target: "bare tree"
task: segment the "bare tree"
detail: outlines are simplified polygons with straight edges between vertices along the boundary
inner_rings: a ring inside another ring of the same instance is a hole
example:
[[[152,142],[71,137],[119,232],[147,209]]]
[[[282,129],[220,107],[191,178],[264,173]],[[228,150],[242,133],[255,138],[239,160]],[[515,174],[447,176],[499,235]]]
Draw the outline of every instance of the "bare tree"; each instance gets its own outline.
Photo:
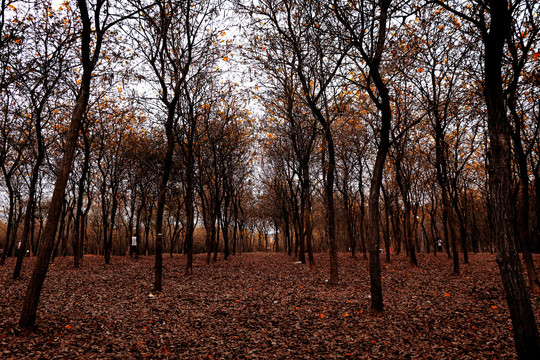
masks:
[[[483,88],[487,111],[487,120],[489,140],[489,160],[488,165],[490,198],[492,206],[493,225],[496,236],[497,259],[513,324],[514,336],[518,358],[523,359],[533,359],[540,351],[540,342],[537,326],[528,293],[524,282],[521,264],[516,248],[516,240],[512,220],[512,168],[511,164],[512,152],[512,129],[507,114],[503,78],[503,59],[505,52],[505,46],[511,39],[512,22],[518,17],[527,16],[534,12],[534,2],[524,1],[490,1],[476,2],[474,6],[466,7],[462,4],[450,3],[436,1],[443,8],[471,24],[476,29],[484,47],[483,58]]]
[[[65,197],[65,189],[73,163],[78,137],[87,107],[90,94],[93,72],[100,58],[105,33],[118,22],[122,20],[123,16],[116,16],[111,6],[104,0],[97,0],[92,10],[92,18],[85,0],[78,0],[77,4],[82,24],[81,41],[81,59],[83,71],[70,123],[61,164],[53,192],[42,241],[30,282],[27,288],[19,321],[21,328],[29,330],[34,327],[39,299],[49,264],[50,259],[54,246],[54,241],[57,227]]]

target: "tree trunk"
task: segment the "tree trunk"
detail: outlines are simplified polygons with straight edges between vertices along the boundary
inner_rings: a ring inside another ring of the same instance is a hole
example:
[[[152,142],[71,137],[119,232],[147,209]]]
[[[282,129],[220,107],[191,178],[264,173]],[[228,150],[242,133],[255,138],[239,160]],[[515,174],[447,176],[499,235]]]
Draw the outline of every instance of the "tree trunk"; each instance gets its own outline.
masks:
[[[383,98],[380,105],[381,117],[380,138],[375,163],[373,170],[370,190],[369,201],[368,233],[371,240],[369,247],[369,266],[371,290],[371,308],[374,313],[383,313],[383,302],[379,253],[380,243],[379,216],[380,216],[379,207],[380,191],[382,184],[384,166],[389,148],[389,136],[392,117],[388,90],[382,80],[377,68],[373,68],[370,73],[375,80],[380,93]]]
[[[64,148],[64,154],[62,159],[50,204],[42,242],[38,252],[38,257],[24,299],[19,324],[22,329],[30,330],[34,327],[40,295],[49,265],[50,258],[53,250],[55,235],[65,197],[65,190],[73,163],[77,141],[83,119],[88,103],[92,71],[95,65],[90,59],[91,27],[85,0],[78,0],[83,26],[81,37],[81,43],[83,67],[83,72],[80,89],[76,100]],[[99,43],[96,43],[96,50],[99,55]]]
[[[9,198],[9,202],[8,221],[7,226],[4,247],[0,259],[0,266],[3,266],[5,264],[5,260],[8,255],[11,255],[12,248],[15,238],[11,235],[16,232],[15,230],[15,214],[16,200],[14,192],[10,181],[6,180],[6,184],[8,188]],[[7,179],[5,168],[3,168],[4,174]]]
[[[87,132],[83,131],[84,149],[84,159],[82,171],[78,184],[78,190],[76,210],[76,214],[74,224],[73,252],[74,258],[74,267],[79,269],[83,256],[83,238],[81,235],[85,232],[81,225],[83,222],[82,220],[83,216],[83,205],[85,184],[87,175],[89,170],[90,150],[90,144]]]
[[[328,157],[325,192],[327,211],[327,222],[329,247],[330,263],[330,284],[336,285],[339,281],[336,236],[335,227],[335,222],[334,191],[335,153],[334,145],[332,135],[328,124],[325,124],[325,135],[328,152]]]
[[[187,157],[186,172],[186,200],[185,198],[186,210],[185,251],[187,258],[185,270],[185,275],[192,275],[193,271],[193,236],[195,227],[194,220],[194,152],[194,141],[193,137],[196,130],[193,122],[190,131],[190,138],[188,141]]]
[[[222,220],[223,237],[224,245],[224,260],[228,260],[230,252],[229,247],[229,225],[230,217],[229,213],[230,197],[229,190],[225,190],[224,202]]]
[[[508,37],[510,26],[512,20],[508,2],[490,0],[490,8],[491,20],[489,31],[482,28],[483,41],[485,48],[484,60],[485,82],[484,92],[487,108],[488,130],[490,143],[489,186],[492,204],[494,233],[497,250],[497,259],[511,316],[518,359],[535,359],[540,353],[540,344],[537,325],[523,277],[521,263],[516,248],[516,241],[512,226],[512,206],[511,191],[512,187],[511,146],[511,130],[506,114],[502,75],[502,63],[505,41]]]
[[[24,220],[23,231],[21,241],[21,248],[17,257],[17,260],[13,275],[13,279],[19,279],[23,261],[28,245],[28,239],[30,236],[31,224],[34,220],[35,199],[36,195],[36,188],[39,176],[39,171],[43,160],[45,156],[45,151],[41,131],[41,118],[39,115],[35,125],[38,143],[38,153],[37,158],[32,170],[30,183],[29,186],[29,192],[25,217]]]
[[[459,264],[459,255],[457,251],[457,232],[455,226],[456,221],[455,220],[453,211],[448,192],[448,186],[447,167],[445,150],[446,144],[443,131],[442,122],[439,112],[438,103],[434,103],[432,106],[432,111],[435,122],[436,165],[437,181],[441,189],[443,208],[443,224],[445,232],[445,236],[447,251],[447,253],[450,257],[450,247],[447,245],[451,244],[453,256],[453,273],[458,275],[460,271]]]
[[[310,185],[311,181],[309,167],[309,163],[304,163],[302,167],[303,175],[302,198],[303,225],[307,250],[310,269],[313,270],[315,267],[315,262],[313,254],[312,241],[311,206],[311,200]]]
[[[411,207],[409,191],[410,191],[410,186],[408,183],[409,179],[403,179],[401,166],[402,162],[402,152],[398,157],[395,162],[396,181],[398,185],[401,195],[404,206],[403,217],[403,221],[405,237],[405,242],[410,261],[410,265],[414,266],[418,266],[418,262],[416,256],[415,245],[413,239],[411,219]]]
[[[529,209],[530,211],[529,176],[527,162],[527,158],[522,145],[521,138],[521,121],[513,105],[509,105],[514,118],[515,128],[513,132],[514,146],[517,162],[519,166],[520,192],[520,200],[518,210],[519,237],[524,261],[526,268],[530,287],[535,294],[540,294],[540,282],[535,269],[531,251],[531,238],[529,228]],[[536,212],[540,212],[540,206],[537,206]]]
[[[164,163],[161,172],[156,214],[156,229],[155,264],[154,291],[162,292],[162,288],[163,254],[163,217],[166,198],[168,180],[169,178],[172,166],[172,160],[174,152],[174,137],[173,130],[176,108],[176,104],[178,100],[178,94],[168,106],[167,120],[165,124],[165,129],[167,141],[167,149],[164,158]]]

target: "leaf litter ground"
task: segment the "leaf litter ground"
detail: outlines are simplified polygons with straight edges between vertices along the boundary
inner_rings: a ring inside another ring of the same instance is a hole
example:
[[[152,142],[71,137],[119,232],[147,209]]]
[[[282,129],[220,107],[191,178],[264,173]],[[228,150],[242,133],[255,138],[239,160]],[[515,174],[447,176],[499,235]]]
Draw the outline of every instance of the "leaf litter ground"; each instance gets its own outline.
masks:
[[[10,258],[0,270],[0,358],[5,359],[205,359],[212,358],[235,359],[317,359],[321,358],[366,359],[516,359],[508,309],[503,294],[498,269],[492,254],[471,255],[470,265],[462,265],[462,275],[451,275],[452,262],[445,254],[419,256],[419,268],[411,268],[405,255],[394,256],[390,264],[381,263],[385,314],[380,316],[370,313],[369,282],[366,259],[351,259],[346,253],[339,256],[340,283],[335,287],[328,284],[328,254],[316,254],[317,271],[313,271],[285,254],[267,253],[245,253],[206,267],[202,254],[194,257],[194,276],[184,277],[185,258],[180,255],[164,258],[163,292],[153,292],[153,257],[140,257],[138,261],[125,257],[113,257],[111,265],[105,265],[102,257],[85,256],[81,269],[73,269],[71,258],[57,258],[50,268],[41,298],[36,332],[20,333],[16,324],[34,259],[26,259],[22,279],[14,282],[11,278],[15,260]],[[531,294],[536,320],[540,319],[540,297]]]

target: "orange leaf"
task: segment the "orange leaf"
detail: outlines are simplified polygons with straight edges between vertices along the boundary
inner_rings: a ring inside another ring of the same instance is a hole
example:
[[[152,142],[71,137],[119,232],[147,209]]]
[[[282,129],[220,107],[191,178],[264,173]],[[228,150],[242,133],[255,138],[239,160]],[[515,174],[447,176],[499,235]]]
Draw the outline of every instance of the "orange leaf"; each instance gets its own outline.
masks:
[[[325,317],[326,316],[322,313],[321,312],[320,317],[321,319]]]
[[[493,305],[491,308],[495,310],[496,308],[497,310],[497,306]]]
[[[445,293],[445,297],[450,297],[450,294],[449,293]]]
[[[66,325],[65,328],[67,329],[71,329],[71,326],[70,325]]]

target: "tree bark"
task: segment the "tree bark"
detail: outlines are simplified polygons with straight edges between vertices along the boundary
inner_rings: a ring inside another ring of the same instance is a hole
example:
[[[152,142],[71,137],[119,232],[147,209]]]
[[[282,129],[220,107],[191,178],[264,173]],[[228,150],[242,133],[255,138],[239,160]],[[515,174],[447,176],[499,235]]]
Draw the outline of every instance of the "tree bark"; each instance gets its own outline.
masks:
[[[193,148],[194,142],[193,138],[195,130],[195,123],[190,130],[192,134],[188,144],[189,148],[187,152],[187,166],[186,170],[187,174],[186,179],[186,198],[185,202],[186,206],[186,221],[185,244],[185,250],[187,258],[185,270],[185,275],[192,275],[193,271],[193,237],[195,224],[194,223],[194,186],[193,182],[194,178],[194,159]]]
[[[80,87],[71,119],[64,150],[63,156],[54,188],[41,245],[38,251],[38,257],[23,302],[19,324],[22,329],[29,330],[34,327],[39,299],[48,268],[50,259],[53,249],[56,230],[65,198],[65,190],[73,163],[77,141],[81,126],[88,104],[93,69],[100,54],[102,37],[103,34],[99,34],[95,46],[94,59],[90,56],[91,33],[91,23],[85,0],[77,0],[82,22],[81,45],[81,54],[83,70]]]
[[[488,29],[481,27],[483,41],[485,48],[484,61],[485,77],[484,92],[487,108],[488,133],[490,141],[489,186],[493,209],[495,242],[497,247],[497,259],[511,316],[518,359],[535,359],[540,353],[540,344],[537,325],[523,277],[521,263],[516,248],[516,240],[512,225],[512,206],[511,191],[512,187],[511,146],[511,129],[506,113],[502,74],[502,61],[505,42],[508,37],[512,17],[507,1],[490,0],[491,23]]]
[[[76,210],[76,214],[74,224],[74,236],[73,243],[74,267],[79,269],[83,256],[83,237],[81,236],[84,232],[84,228],[82,227],[84,214],[82,208],[83,208],[84,192],[87,174],[89,170],[90,150],[90,143],[88,138],[88,134],[84,131],[83,135],[84,145],[84,159],[82,171],[78,184],[78,190]]]
[[[312,241],[311,206],[311,200],[310,185],[311,181],[309,169],[309,163],[302,165],[303,176],[302,199],[303,225],[309,264],[311,270],[315,269],[315,262],[313,254]]]
[[[172,160],[174,152],[174,141],[173,127],[176,109],[176,104],[178,100],[178,94],[168,106],[167,120],[165,124],[165,129],[167,141],[167,146],[163,167],[161,170],[161,175],[159,187],[156,216],[156,232],[155,265],[154,291],[162,292],[162,278],[163,260],[162,256],[163,250],[163,217],[166,198],[168,180],[170,175],[172,164]]]

